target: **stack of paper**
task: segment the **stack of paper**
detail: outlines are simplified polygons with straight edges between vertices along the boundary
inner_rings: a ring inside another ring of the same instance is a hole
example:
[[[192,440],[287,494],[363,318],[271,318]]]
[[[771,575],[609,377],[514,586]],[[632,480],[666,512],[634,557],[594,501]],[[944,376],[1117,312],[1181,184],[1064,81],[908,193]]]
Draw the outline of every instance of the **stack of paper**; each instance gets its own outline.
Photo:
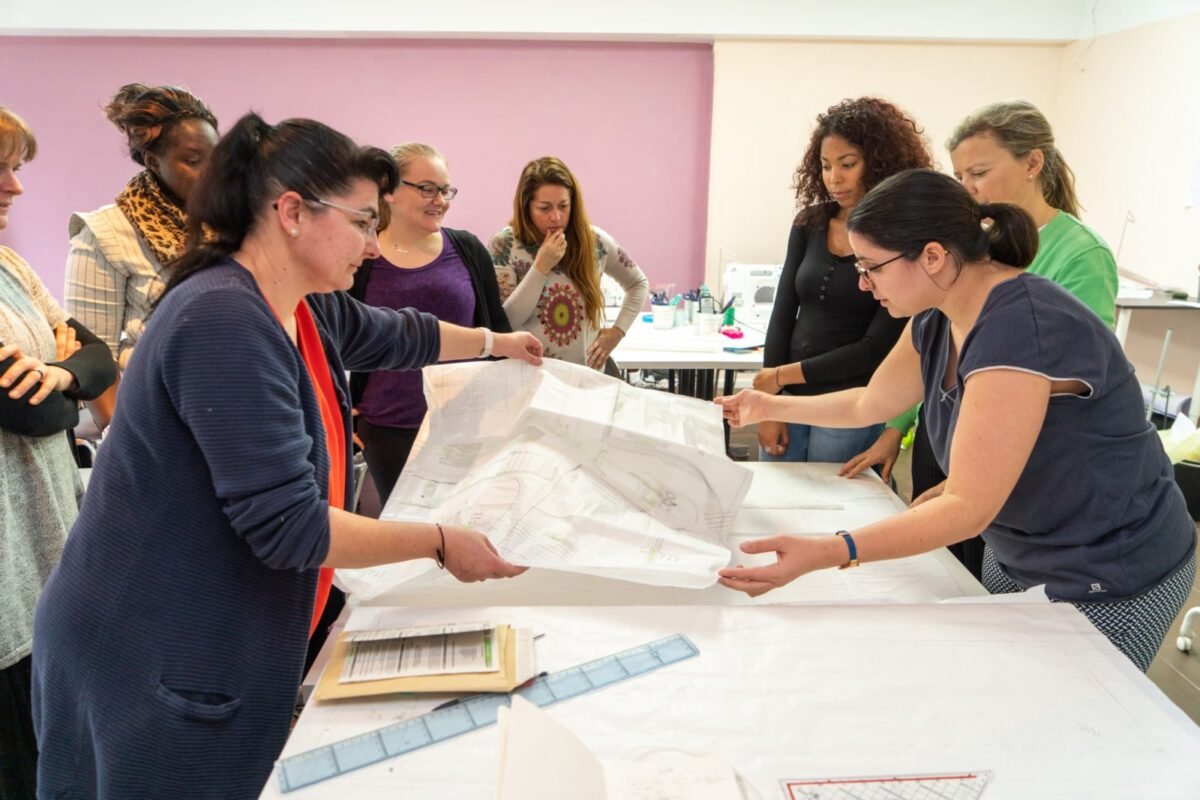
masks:
[[[388,630],[352,631],[340,635],[316,690],[317,697],[324,700],[367,696],[399,692],[418,693],[489,692],[509,691],[533,676],[535,670],[531,631],[487,622],[425,626]]]

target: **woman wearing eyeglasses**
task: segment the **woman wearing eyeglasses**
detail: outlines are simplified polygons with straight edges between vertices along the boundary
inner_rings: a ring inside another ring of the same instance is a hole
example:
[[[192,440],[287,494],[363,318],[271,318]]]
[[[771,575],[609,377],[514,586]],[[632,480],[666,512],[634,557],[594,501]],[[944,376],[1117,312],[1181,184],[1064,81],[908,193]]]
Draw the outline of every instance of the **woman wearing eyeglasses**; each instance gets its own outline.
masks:
[[[458,327],[412,309],[397,311],[366,306],[346,294],[363,259],[377,257],[378,199],[397,186],[396,164],[385,150],[361,147],[319,122],[295,118],[272,126],[250,113],[219,142],[189,204],[189,248],[173,267],[172,277],[125,373],[121,403],[88,488],[87,500],[38,604],[34,630],[33,705],[40,746],[39,791],[44,797],[257,798],[288,734],[322,567],[357,567],[429,557],[463,582],[508,577],[524,571],[502,559],[483,535],[462,527],[378,521],[351,514],[350,411],[346,370],[414,369],[439,361],[493,355],[540,363],[540,346],[531,335]]]
[[[1146,670],[1191,588],[1196,568],[1196,532],[1159,437],[1145,417],[1141,387],[1113,332],[1077,298],[1058,284],[1024,270],[1039,250],[1035,221],[1016,204],[979,203],[952,177],[929,170],[911,170],[885,180],[862,200],[846,223],[860,266],[860,283],[895,317],[912,316],[904,334],[866,386],[816,397],[775,397],[751,390],[718,400],[731,424],[743,425],[767,419],[854,428],[888,419],[923,399],[929,442],[948,476],[942,493],[895,516],[853,531],[822,537],[777,536],[744,544],[745,553],[776,553],[776,564],[721,570],[721,583],[756,596],[816,569],[910,556],[984,534],[983,583],[993,593],[1015,592],[1042,584],[1050,600],[1072,603],[1142,670]]]
[[[545,157],[529,162],[523,169],[514,198],[512,222],[492,237],[489,245],[506,313],[514,329],[532,332],[543,344],[547,356],[603,370],[609,356],[641,312],[648,294],[648,281],[640,268],[607,232],[589,223],[578,181],[565,164],[555,157]],[[604,328],[604,306],[600,275],[610,275],[626,292],[618,317],[612,325]]]
[[[869,189],[888,176],[905,169],[931,166],[931,157],[916,122],[891,103],[868,97],[843,101],[819,115],[806,152],[795,174],[796,198],[800,210],[793,223],[765,343],[764,366],[754,377],[754,387],[762,392],[809,397],[865,384],[902,332],[904,321],[892,318],[873,298],[858,291],[845,220]],[[842,462],[876,440],[882,430],[881,424],[853,430],[766,421],[758,427],[761,460]]]
[[[947,142],[956,177],[977,201],[1013,203],[1030,215],[1040,230],[1037,255],[1026,270],[1058,283],[1082,301],[1110,328],[1114,323],[1118,273],[1113,255],[1101,237],[1079,221],[1080,208],[1075,194],[1074,175],[1057,145],[1048,120],[1034,105],[1024,101],[1001,101],[978,109],[961,122]],[[919,421],[917,408],[891,421],[875,443],[843,465],[842,475],[854,476],[872,464],[881,463],[886,478],[896,460],[904,433],[918,422],[912,450],[912,486],[914,503],[921,503],[941,490],[945,477]],[[950,549],[976,578],[982,578],[983,540],[976,538],[952,545]]]
[[[363,261],[350,292],[353,297],[370,305],[396,309],[411,307],[455,325],[486,328],[505,333],[512,330],[502,305],[490,256],[482,242],[469,232],[443,227],[444,218],[458,190],[451,185],[446,159],[431,146],[416,142],[401,144],[391,151],[400,175],[400,183],[381,208],[380,255]],[[357,415],[357,431],[374,484],[384,500],[392,490],[406,462],[426,411],[420,371],[380,371],[352,373],[350,386]]]

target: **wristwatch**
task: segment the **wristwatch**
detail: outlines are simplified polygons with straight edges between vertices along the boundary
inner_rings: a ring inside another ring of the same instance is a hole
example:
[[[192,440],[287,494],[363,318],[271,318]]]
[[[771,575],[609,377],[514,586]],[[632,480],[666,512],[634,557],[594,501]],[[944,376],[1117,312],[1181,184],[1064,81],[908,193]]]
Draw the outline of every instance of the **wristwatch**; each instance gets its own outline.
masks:
[[[489,328],[480,327],[479,329],[484,333],[484,343],[479,358],[489,358],[492,354],[494,342],[494,334]]]
[[[860,562],[858,558],[856,545],[850,533],[845,530],[840,530],[836,532],[838,536],[842,537],[848,547],[849,555],[849,560],[844,564],[839,567],[839,569],[847,569],[860,566]]]

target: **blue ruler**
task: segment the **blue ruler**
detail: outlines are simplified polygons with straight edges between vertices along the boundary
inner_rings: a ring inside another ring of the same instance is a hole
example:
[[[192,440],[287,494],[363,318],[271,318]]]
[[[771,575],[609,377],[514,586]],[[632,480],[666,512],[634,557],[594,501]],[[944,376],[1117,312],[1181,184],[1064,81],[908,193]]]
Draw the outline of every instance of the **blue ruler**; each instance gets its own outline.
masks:
[[[697,647],[683,634],[676,634],[660,640],[537,678],[528,685],[512,693],[492,693],[469,696],[453,705],[361,735],[282,759],[277,764],[280,789],[285,793],[330,779],[345,773],[419,749],[495,723],[499,707],[508,707],[514,693],[543,708],[638,676],[698,655]]]

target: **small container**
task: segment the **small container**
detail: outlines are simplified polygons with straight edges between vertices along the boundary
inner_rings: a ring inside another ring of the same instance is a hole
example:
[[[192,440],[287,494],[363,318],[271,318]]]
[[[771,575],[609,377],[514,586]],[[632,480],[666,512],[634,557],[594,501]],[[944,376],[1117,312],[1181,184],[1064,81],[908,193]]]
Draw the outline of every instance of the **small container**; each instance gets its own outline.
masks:
[[[654,305],[652,308],[653,322],[652,324],[654,329],[673,329],[675,322],[675,308],[670,305]]]
[[[687,314],[687,318],[688,324],[694,324],[696,320],[696,316],[698,312],[698,300],[686,300]]]
[[[718,333],[722,317],[722,315],[717,313],[697,313],[695,325],[695,334],[702,336],[713,336]]]

